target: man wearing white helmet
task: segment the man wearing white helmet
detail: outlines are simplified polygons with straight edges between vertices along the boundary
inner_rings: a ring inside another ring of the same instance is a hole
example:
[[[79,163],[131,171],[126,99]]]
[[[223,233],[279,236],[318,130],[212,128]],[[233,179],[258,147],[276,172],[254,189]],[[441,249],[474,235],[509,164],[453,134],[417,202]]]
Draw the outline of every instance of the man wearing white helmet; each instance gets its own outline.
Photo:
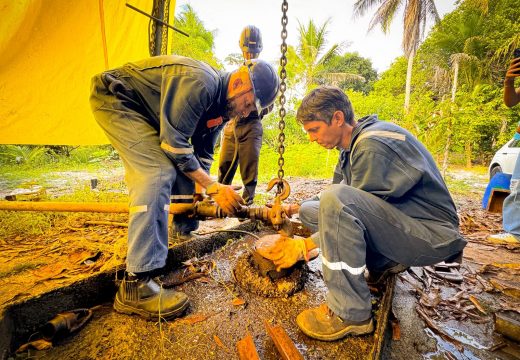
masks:
[[[224,128],[219,159],[218,182],[225,184],[230,185],[236,172],[238,165],[240,165],[240,172],[244,188],[242,196],[247,205],[253,203],[258,178],[258,170],[260,150],[262,143],[263,130],[261,121],[263,117],[273,109],[272,105],[261,112],[253,111],[246,117],[237,116],[230,120]],[[246,64],[251,59],[257,59],[263,48],[262,39],[260,31],[256,26],[248,25],[243,30],[239,42],[240,47]]]
[[[274,103],[279,87],[279,79],[272,66],[260,60],[254,60],[232,72],[220,72],[204,63],[185,57],[170,55],[155,57],[127,64],[119,68],[104,72],[93,77],[90,101],[94,116],[123,161],[130,200],[126,273],[114,301],[114,308],[120,312],[140,315],[149,319],[178,317],[188,306],[188,298],[184,293],[169,289],[162,289],[153,278],[157,271],[165,266],[168,249],[168,216],[171,195],[192,202],[195,182],[205,190],[227,214],[232,214],[243,205],[243,200],[232,188],[215,181],[208,175],[216,139],[225,121],[236,116],[247,117],[252,110],[260,112]],[[177,231],[186,234],[197,229],[198,224],[195,220],[177,216],[173,221]]]

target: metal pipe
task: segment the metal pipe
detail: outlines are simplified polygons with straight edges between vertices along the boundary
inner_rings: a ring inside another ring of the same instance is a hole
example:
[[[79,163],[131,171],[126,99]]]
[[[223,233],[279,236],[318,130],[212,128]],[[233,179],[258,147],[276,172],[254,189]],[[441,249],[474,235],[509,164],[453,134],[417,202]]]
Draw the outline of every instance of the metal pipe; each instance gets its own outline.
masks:
[[[69,212],[88,212],[111,213],[129,213],[129,207],[127,203],[114,203],[82,202],[35,202],[13,201],[0,201],[0,210],[15,211],[46,211]],[[194,204],[170,204],[169,212],[172,214],[179,214],[189,212],[194,210]]]
[[[154,20],[160,24],[166,26],[171,29],[184,35],[187,37],[190,37],[188,36],[190,35],[185,32],[176,28],[169,24],[153,16],[152,16],[145,12],[127,3],[125,5],[131,9]]]

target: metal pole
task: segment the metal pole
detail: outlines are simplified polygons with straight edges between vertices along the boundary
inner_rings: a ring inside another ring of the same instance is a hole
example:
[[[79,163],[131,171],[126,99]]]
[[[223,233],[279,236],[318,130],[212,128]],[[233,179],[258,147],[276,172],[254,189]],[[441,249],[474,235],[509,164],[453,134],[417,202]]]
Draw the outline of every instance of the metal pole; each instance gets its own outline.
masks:
[[[171,24],[166,23],[159,19],[153,16],[152,16],[145,12],[127,3],[126,2],[126,6],[154,20],[159,23],[172,29],[173,30],[178,32],[188,37],[189,37],[189,34],[170,25]]]

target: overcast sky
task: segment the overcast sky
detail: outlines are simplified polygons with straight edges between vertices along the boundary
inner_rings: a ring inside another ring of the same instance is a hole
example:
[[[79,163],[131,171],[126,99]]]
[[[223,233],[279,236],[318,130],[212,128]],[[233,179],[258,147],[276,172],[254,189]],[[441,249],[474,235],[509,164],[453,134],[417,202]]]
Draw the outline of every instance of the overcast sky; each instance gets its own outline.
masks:
[[[353,19],[352,11],[355,0],[288,0],[288,44],[296,47],[298,38],[298,21],[305,25],[312,18],[318,26],[323,24],[326,19],[330,18],[328,29],[328,47],[335,43],[348,42],[343,52],[352,52],[357,51],[361,56],[371,59],[374,67],[379,72],[386,70],[395,58],[403,54],[401,46],[402,36],[402,14],[395,18],[389,34],[383,34],[379,27],[367,33],[368,25],[372,16],[373,12],[361,18]],[[262,33],[264,49],[260,57],[266,60],[278,62],[280,55],[281,33],[282,0],[176,0],[176,14],[180,13],[182,5],[187,3],[191,5],[208,30],[216,30],[215,43],[215,54],[223,63],[226,56],[232,53],[240,53],[238,42],[240,33],[244,26],[251,24],[259,27]],[[455,7],[455,0],[435,0],[441,18],[447,13],[453,11]]]

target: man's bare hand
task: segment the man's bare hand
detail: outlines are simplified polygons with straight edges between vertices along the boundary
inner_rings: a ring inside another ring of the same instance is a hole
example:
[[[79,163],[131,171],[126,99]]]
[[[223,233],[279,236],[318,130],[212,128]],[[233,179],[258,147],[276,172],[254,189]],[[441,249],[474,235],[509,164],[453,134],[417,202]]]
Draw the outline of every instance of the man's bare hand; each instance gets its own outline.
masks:
[[[508,69],[506,73],[506,80],[510,79],[512,80],[517,77],[520,76],[520,58],[516,58],[512,60]]]

